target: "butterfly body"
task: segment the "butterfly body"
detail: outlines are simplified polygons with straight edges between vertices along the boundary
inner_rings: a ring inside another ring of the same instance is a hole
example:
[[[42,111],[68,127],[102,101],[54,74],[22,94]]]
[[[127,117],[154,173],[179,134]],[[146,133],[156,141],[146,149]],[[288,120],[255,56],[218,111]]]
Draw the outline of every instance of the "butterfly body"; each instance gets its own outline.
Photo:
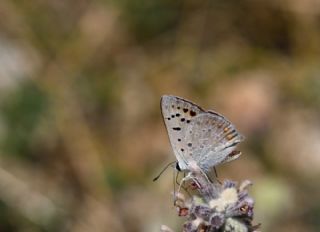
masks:
[[[213,111],[206,111],[192,102],[176,96],[164,95],[161,99],[161,108],[163,117],[168,133],[170,142],[177,160],[176,168],[180,171],[188,171],[190,161],[196,161],[197,164],[203,171],[208,172],[215,166],[235,159],[239,157],[241,153],[236,151],[235,150],[236,145],[242,141],[243,141],[244,137],[238,133],[233,124],[230,122],[223,116]]]

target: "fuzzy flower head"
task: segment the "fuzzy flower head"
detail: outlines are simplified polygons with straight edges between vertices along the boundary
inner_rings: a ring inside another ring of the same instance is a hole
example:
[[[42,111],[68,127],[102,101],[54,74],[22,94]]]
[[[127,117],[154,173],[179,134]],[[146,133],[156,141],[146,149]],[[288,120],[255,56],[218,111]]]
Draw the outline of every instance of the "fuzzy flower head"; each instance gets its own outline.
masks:
[[[252,226],[254,204],[254,200],[249,196],[247,188],[252,185],[250,181],[244,181],[239,185],[232,181],[227,180],[222,183],[212,183],[204,173],[196,166],[195,166],[181,182],[192,182],[192,186],[197,186],[198,195],[194,195],[187,198],[179,190],[176,196],[176,206],[178,211],[178,215],[186,218],[186,221],[183,226],[183,232],[196,232],[200,231],[205,232],[212,232],[216,231],[223,232],[248,232],[255,231],[260,226]]]

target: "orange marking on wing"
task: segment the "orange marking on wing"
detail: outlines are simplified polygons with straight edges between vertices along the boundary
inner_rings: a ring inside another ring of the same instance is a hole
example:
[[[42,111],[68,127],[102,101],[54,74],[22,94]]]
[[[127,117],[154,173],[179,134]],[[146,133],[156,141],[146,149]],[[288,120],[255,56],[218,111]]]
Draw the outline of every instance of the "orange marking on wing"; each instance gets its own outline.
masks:
[[[229,140],[233,139],[236,135],[234,134],[230,134],[228,135],[227,136],[228,141]]]

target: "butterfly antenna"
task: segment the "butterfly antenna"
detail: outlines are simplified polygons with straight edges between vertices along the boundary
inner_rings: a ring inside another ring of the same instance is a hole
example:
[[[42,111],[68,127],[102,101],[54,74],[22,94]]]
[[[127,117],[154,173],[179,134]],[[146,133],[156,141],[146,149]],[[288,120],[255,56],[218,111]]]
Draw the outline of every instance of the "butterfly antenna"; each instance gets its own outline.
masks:
[[[216,168],[214,166],[214,171],[216,179],[220,185],[221,184],[223,183],[218,179],[218,176]],[[213,181],[211,180],[210,180],[211,182]]]
[[[174,193],[173,200],[173,204],[175,207],[176,203],[176,185],[175,180],[177,182],[178,173],[176,171],[178,170],[174,169],[173,176],[173,185],[174,191],[173,195]]]
[[[214,166],[214,169],[215,177],[218,178],[218,176],[216,168]]]
[[[174,162],[171,162],[165,166],[161,172],[153,179],[153,182],[157,181],[165,170],[170,166],[175,163],[176,163],[176,161],[172,161]]]

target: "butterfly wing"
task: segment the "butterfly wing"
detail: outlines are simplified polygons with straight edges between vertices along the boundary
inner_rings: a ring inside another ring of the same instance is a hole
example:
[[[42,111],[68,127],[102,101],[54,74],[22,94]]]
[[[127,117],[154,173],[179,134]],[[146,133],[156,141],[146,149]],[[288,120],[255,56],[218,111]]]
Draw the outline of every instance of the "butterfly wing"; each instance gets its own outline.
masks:
[[[161,99],[161,109],[163,117],[169,137],[170,142],[175,155],[178,161],[180,169],[184,170],[188,169],[188,160],[193,157],[190,156],[189,148],[185,140],[186,135],[186,131],[190,131],[190,128],[193,120],[196,116],[206,112],[198,106],[193,103],[181,98],[175,96],[165,95]]]
[[[231,161],[239,157],[241,153],[234,150],[237,144],[244,140],[244,137],[238,133],[233,124],[224,117],[218,113],[211,111],[210,111],[200,114],[193,119],[188,128],[186,128],[185,135],[184,139],[188,145],[189,149],[188,151],[190,156],[197,162],[200,168],[207,172],[213,167],[222,163]]]

